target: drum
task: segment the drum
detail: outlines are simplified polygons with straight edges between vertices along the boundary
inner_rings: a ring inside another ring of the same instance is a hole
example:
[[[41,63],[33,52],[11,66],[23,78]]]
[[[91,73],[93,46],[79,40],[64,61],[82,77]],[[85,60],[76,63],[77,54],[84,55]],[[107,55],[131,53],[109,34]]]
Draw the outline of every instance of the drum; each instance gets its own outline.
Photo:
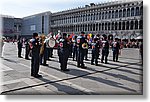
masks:
[[[53,48],[54,47],[56,43],[55,39],[51,38],[50,38],[48,42],[48,46],[51,48]]]

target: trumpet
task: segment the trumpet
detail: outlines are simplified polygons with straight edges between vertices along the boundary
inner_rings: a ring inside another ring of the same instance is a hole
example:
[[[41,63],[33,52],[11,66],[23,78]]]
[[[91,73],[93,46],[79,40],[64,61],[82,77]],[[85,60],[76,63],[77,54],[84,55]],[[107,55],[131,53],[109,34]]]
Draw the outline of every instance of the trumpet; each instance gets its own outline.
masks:
[[[83,43],[82,46],[83,49],[88,49],[88,44],[87,43]]]

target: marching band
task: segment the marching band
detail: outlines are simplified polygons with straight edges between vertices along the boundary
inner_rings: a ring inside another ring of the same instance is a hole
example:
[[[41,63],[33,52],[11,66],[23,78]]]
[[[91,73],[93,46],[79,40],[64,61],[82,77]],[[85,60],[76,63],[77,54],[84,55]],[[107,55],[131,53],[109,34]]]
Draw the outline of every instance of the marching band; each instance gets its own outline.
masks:
[[[84,59],[85,57],[85,61],[88,57],[88,49],[91,49],[92,55],[91,61],[91,65],[98,65],[98,59],[100,59],[102,64],[103,62],[104,64],[104,60],[106,65],[108,62],[109,49],[111,46],[113,53],[113,61],[118,61],[118,56],[120,52],[120,43],[118,39],[116,37],[114,41],[110,41],[108,40],[106,35],[103,35],[101,36],[98,34],[94,36],[92,35],[86,35],[85,32],[81,32],[80,36],[79,34],[78,36],[73,34],[73,35],[68,36],[66,33],[60,34],[54,37],[53,33],[48,34],[47,36],[43,34],[42,33],[39,37],[37,33],[33,33],[33,38],[29,40],[26,40],[25,45],[26,45],[25,49],[26,47],[25,59],[29,59],[29,55],[32,57],[31,62],[31,76],[36,77],[40,77],[42,76],[38,74],[39,68],[40,65],[47,66],[48,66],[47,61],[48,59],[49,61],[49,57],[52,57],[54,47],[57,47],[58,51],[59,61],[60,65],[60,69],[63,71],[69,71],[69,69],[67,69],[67,62],[69,58],[70,54],[71,54],[73,61],[76,61],[77,63],[77,67],[82,68],[87,68],[84,63]],[[19,52],[18,51],[19,55],[17,56],[21,57]],[[101,58],[99,58],[99,55],[101,55]]]

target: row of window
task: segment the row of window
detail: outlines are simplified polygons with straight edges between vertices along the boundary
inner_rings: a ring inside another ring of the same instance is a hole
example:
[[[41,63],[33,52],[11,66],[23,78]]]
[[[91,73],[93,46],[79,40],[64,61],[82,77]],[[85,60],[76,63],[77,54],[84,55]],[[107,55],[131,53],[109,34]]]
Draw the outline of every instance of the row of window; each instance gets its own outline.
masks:
[[[54,32],[58,32],[56,31],[61,30],[63,32],[71,32],[86,31],[94,31],[109,30],[134,30],[143,29],[143,20],[137,21],[138,20],[134,21],[128,22],[130,21],[124,22],[120,22],[104,23],[94,24],[82,25],[66,26],[52,28],[53,33]]]
[[[70,17],[64,18],[62,16],[62,19],[56,20],[51,22],[53,26],[54,25],[64,24],[75,23],[79,22],[92,21],[96,20],[111,19],[118,18],[127,17],[138,16],[143,15],[143,7],[141,6],[142,7],[130,8],[121,10],[111,11],[103,12],[88,14],[78,15]]]

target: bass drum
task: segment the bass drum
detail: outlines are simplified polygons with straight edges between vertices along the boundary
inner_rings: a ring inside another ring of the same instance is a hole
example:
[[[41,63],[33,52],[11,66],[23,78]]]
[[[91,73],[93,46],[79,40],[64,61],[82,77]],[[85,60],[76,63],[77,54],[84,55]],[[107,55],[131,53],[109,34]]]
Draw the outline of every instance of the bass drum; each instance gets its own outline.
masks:
[[[56,43],[55,39],[51,38],[50,38],[48,42],[48,44],[50,48],[54,48],[54,47]]]

